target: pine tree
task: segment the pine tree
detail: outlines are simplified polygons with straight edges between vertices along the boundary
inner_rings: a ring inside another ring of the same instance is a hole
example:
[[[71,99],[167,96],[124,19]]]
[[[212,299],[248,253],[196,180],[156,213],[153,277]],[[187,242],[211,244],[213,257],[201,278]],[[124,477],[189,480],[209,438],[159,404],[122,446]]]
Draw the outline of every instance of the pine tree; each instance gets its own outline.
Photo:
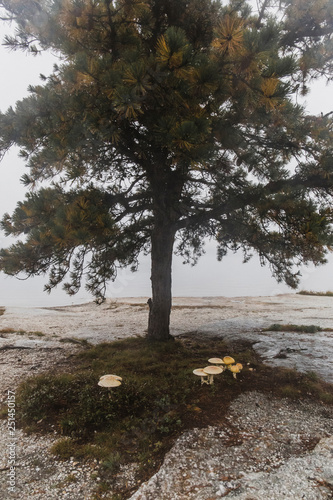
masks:
[[[245,261],[255,250],[263,263],[268,263],[276,279],[296,288],[299,277],[298,266],[309,263],[322,264],[332,244],[333,147],[331,114],[311,117],[296,99],[297,95],[306,93],[312,79],[320,78],[332,79],[333,0],[317,0],[307,3],[302,0],[263,0],[255,13],[244,0],[232,0],[226,5],[209,0],[0,0],[4,18],[17,23],[16,35],[5,40],[9,47],[34,53],[50,49],[59,55],[59,63],[49,77],[42,76],[41,84],[30,88],[30,94],[0,116],[0,150],[3,154],[13,145],[17,144],[30,172],[21,178],[28,190],[24,201],[20,202],[12,215],[5,214],[0,225],[7,235],[24,235],[23,239],[0,252],[0,269],[11,276],[23,272],[30,276],[49,273],[48,291],[62,282],[69,295],[77,292],[85,275],[88,290],[99,300],[103,300],[107,282],[116,278],[118,268],[128,267],[136,271],[140,252],[151,253],[152,298],[150,302],[148,338],[168,340],[171,305],[171,272],[173,251],[183,256],[185,262],[195,262],[202,253],[205,238],[216,238],[219,260],[230,250],[243,249]]]

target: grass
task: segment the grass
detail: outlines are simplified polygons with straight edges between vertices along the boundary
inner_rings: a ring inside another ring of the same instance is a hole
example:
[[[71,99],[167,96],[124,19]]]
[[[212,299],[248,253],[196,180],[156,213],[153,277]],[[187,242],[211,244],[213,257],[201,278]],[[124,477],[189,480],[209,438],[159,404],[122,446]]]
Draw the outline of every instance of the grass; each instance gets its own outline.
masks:
[[[61,338],[59,341],[59,342],[64,343],[76,344],[80,345],[84,347],[88,347],[90,344],[88,340],[86,339],[82,339],[74,337],[71,337],[67,338]]]
[[[177,305],[173,304],[172,306],[172,310],[182,310],[186,309],[190,310],[205,309],[224,309],[228,307],[224,305],[211,304],[207,304],[185,305],[187,304],[181,305]],[[134,307],[144,309],[148,309],[148,307],[147,303],[143,302],[116,302],[110,304],[109,309],[115,309],[123,305],[130,307]]]
[[[43,337],[46,335],[43,332],[39,331],[33,331],[28,333],[31,335],[33,335],[39,337]]]
[[[329,332],[333,331],[333,328],[321,328],[320,326],[316,325],[306,325],[284,324],[277,324],[275,323],[264,329],[262,330],[265,331],[277,331],[305,333]]]
[[[16,333],[17,329],[16,331],[15,329],[6,327],[7,328],[4,328],[0,329],[0,334],[12,333]]]
[[[318,296],[333,297],[333,293],[332,291],[320,292],[310,291],[304,290],[302,290],[296,293],[302,295]]]
[[[319,326],[315,325],[305,325],[285,324],[273,324],[263,330],[264,331],[286,331],[291,332],[310,333],[314,333],[324,331],[332,331],[329,329],[323,329]]]
[[[8,327],[7,327],[0,329],[0,334],[13,334],[15,333],[19,335],[33,335],[39,337],[44,337],[45,335],[43,332],[39,331],[35,331],[29,332],[25,330],[21,329],[16,329]]]
[[[139,464],[138,481],[147,480],[157,469],[176,438],[186,429],[224,423],[230,402],[244,391],[256,390],[294,398],[312,398],[333,405],[333,387],[317,378],[314,374],[302,375],[292,370],[270,368],[262,364],[250,345],[245,342],[228,346],[223,341],[210,339],[204,342],[197,342],[190,338],[185,338],[168,343],[149,343],[143,338],[132,338],[111,343],[85,347],[83,352],[71,357],[66,372],[47,373],[30,378],[20,385],[16,394],[18,425],[31,432],[58,432],[63,437],[53,445],[52,452],[63,460],[73,457],[82,460],[99,460],[99,473],[104,488],[110,487],[121,465],[134,462]],[[199,378],[193,375],[193,369],[207,366],[209,357],[230,355],[243,364],[244,369],[236,381],[229,371],[217,376],[213,386],[201,385]],[[120,375],[124,379],[121,386],[108,390],[97,385],[100,376],[109,373]],[[130,490],[115,491],[118,499],[129,498]]]

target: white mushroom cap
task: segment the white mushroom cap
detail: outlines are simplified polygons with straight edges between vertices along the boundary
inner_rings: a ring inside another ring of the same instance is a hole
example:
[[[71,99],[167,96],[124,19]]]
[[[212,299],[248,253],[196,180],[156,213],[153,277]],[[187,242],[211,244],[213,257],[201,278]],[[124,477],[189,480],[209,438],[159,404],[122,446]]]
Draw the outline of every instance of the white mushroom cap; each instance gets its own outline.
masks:
[[[112,377],[116,379],[117,380],[122,381],[122,378],[119,376],[111,374],[106,374],[108,375],[104,375],[100,377],[100,380],[102,380],[102,379],[110,377],[110,378]]]
[[[216,364],[224,364],[223,360],[219,358],[211,358],[207,361],[215,365]]]
[[[219,367],[215,366],[208,366],[203,369],[203,370],[205,374],[212,375],[218,374],[222,373],[223,369]]]
[[[194,374],[201,377],[201,385],[205,384],[209,384],[209,380],[208,382],[209,375],[201,368],[199,369],[197,369],[193,370],[193,374]]]
[[[102,377],[101,377],[98,383],[99,386],[104,387],[116,387],[121,385],[121,381],[118,379],[121,378],[113,375],[106,375]]]
[[[206,377],[207,375],[208,374],[204,372],[203,369],[199,368],[201,369],[197,369],[193,370],[193,374],[198,375],[196,376]]]

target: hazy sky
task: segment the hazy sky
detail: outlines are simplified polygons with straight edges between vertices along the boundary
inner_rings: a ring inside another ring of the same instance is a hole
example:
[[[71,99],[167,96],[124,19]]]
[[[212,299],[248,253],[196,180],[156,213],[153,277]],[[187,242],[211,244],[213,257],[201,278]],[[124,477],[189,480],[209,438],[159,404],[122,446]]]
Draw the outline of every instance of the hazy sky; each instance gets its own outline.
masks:
[[[241,265],[241,256],[229,256],[221,263],[216,262],[215,246],[211,242],[207,248],[207,254],[196,267],[182,266],[180,258],[175,260],[173,277],[174,295],[271,295],[291,290],[284,285],[277,285],[267,268],[260,268],[257,258],[245,265]],[[23,53],[10,51],[0,46],[1,73],[0,78],[0,109],[3,113],[10,105],[14,106],[16,101],[27,95],[28,84],[40,83],[39,77],[40,73],[47,75],[51,73],[55,58],[48,54],[34,57]],[[79,293],[75,300],[58,291],[49,297],[42,293],[42,284],[46,279],[40,279],[21,282],[0,275],[0,305],[6,305],[5,302],[31,305],[78,302],[89,299],[86,292]],[[1,172],[0,195],[0,216],[14,209],[17,201],[23,199],[25,190],[18,180],[24,171],[23,163],[17,156],[17,151],[10,151],[0,165]],[[149,259],[145,258],[140,272],[133,276],[130,272],[124,271],[116,284],[110,287],[110,294],[116,296],[149,295]],[[327,87],[322,83],[313,85],[313,92],[306,98],[310,113],[325,113],[333,110],[332,87]],[[324,290],[329,289],[333,273],[333,256],[329,264],[319,269],[310,268],[305,273],[301,288]],[[11,241],[0,232],[0,247],[8,246]],[[0,23],[0,40],[4,38],[5,29]]]

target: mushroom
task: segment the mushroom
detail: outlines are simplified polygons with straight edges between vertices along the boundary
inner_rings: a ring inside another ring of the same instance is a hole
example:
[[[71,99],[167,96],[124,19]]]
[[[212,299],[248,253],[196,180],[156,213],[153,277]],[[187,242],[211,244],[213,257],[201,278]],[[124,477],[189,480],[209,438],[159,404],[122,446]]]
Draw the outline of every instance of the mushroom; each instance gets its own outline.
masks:
[[[233,373],[233,377],[236,379],[237,378],[236,374],[240,372],[241,368],[240,368],[237,363],[236,365],[233,365],[229,367],[230,371]]]
[[[121,385],[122,378],[116,375],[105,375],[101,377],[98,383],[99,386],[104,387],[110,388],[112,387],[116,387]]]
[[[199,368],[201,369],[197,369],[193,370],[193,374],[194,374],[201,377],[201,385],[205,383],[208,384],[208,374],[203,371],[203,369]]]
[[[209,384],[213,384],[213,380],[214,376],[223,372],[223,369],[217,366],[208,366],[203,369],[204,373],[208,374],[209,376],[208,380]]]
[[[113,375],[107,374],[109,375],[104,375],[100,377],[100,380],[102,380],[106,378],[112,377],[117,380],[122,381],[122,378],[119,376],[112,374]]]
[[[208,362],[214,364],[212,365],[216,365],[225,364],[223,360],[220,358],[210,358],[208,361]],[[225,367],[221,367],[223,371],[224,368]]]
[[[233,364],[234,362],[235,364],[235,360],[232,357],[228,356],[227,356],[223,358],[223,363],[228,366],[229,365]]]

